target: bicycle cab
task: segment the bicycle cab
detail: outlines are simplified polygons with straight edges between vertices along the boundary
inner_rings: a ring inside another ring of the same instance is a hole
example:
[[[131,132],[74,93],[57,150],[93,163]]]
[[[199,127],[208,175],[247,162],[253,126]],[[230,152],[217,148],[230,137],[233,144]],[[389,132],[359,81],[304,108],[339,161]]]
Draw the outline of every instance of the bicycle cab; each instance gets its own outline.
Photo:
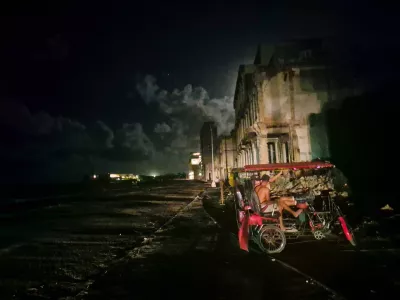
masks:
[[[319,161],[313,161],[309,162],[302,162],[282,163],[268,164],[248,165],[244,166],[243,171],[247,173],[271,172],[275,175],[282,171],[279,177],[270,176],[274,179],[271,185],[271,198],[286,196],[294,196],[298,204],[298,208],[307,208],[308,203],[314,205],[316,210],[324,211],[329,209],[329,203],[332,198],[346,198],[349,192],[346,179],[339,169],[329,162]],[[256,199],[258,204],[252,204],[259,210],[260,207],[257,195],[253,196],[248,199],[251,199],[254,203]]]
[[[247,205],[247,201],[245,198],[245,191],[243,186],[238,178],[235,179],[234,190],[234,200],[236,211],[236,217],[238,225],[242,223],[245,216],[245,210]]]
[[[244,210],[245,205],[244,190],[243,186],[241,185],[236,185],[235,188],[235,201],[240,209]]]
[[[249,204],[252,208],[252,209],[255,213],[260,214],[261,210],[260,207],[260,203],[257,195],[254,189],[254,186],[251,180],[247,179],[245,182],[245,184],[246,196],[249,202]]]

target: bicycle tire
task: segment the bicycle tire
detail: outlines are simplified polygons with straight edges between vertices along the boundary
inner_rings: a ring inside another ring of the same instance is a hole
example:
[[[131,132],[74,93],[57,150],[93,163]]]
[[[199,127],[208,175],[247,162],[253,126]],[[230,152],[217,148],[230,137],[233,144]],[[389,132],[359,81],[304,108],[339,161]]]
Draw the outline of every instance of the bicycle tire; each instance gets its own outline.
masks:
[[[264,252],[268,254],[274,254],[282,252],[285,248],[286,244],[286,237],[283,231],[282,231],[277,227],[274,225],[265,225],[267,226],[263,226],[263,227],[259,233],[258,239],[258,243],[261,250]],[[267,249],[264,245],[262,240],[267,231],[273,231],[281,240],[280,245],[274,249]]]

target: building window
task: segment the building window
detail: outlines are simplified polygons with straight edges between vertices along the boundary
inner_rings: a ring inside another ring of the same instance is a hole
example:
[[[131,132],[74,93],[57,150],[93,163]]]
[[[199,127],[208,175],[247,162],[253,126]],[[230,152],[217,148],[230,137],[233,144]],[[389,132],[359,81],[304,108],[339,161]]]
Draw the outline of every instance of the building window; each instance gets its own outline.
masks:
[[[267,145],[268,149],[269,163],[276,163],[277,159],[276,151],[275,147],[275,143],[273,142],[268,142]]]
[[[289,147],[288,142],[284,142],[282,145],[282,159],[284,163],[289,163]]]

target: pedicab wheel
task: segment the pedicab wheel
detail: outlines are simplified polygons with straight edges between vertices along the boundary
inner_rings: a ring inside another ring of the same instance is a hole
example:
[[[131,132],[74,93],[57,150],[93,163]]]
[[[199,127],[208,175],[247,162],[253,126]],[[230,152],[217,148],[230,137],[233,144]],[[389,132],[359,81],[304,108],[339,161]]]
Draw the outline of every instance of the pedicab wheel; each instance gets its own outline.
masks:
[[[324,238],[325,236],[322,231],[318,230],[317,230],[313,232],[314,236],[314,237],[316,240],[320,240]]]
[[[284,232],[281,230],[276,226],[270,225],[272,226],[264,226],[259,233],[259,245],[262,251],[263,251],[269,254],[279,253],[283,251],[286,245],[286,238]]]

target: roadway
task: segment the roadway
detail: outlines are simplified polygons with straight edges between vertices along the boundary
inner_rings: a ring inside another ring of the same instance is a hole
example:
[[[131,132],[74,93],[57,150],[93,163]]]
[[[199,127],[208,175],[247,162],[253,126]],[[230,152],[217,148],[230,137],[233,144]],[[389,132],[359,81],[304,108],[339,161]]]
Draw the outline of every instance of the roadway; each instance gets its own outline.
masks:
[[[75,295],[86,289],[92,277],[103,273],[110,264],[114,263],[126,256],[129,251],[142,243],[145,238],[153,233],[195,198],[204,188],[204,183],[175,181],[165,186],[153,186],[126,191],[107,191],[100,195],[93,195],[47,198],[35,205],[23,206],[20,210],[4,211],[0,214],[0,299],[14,299],[30,297],[49,297],[53,299]]]
[[[254,246],[248,254],[238,248],[233,216],[229,203],[223,207],[218,204],[218,190],[209,189],[205,192],[212,197],[198,197],[206,187],[203,182],[176,181],[129,191],[113,191],[102,195],[79,197],[54,201],[49,205],[0,215],[1,228],[0,263],[0,299],[158,299],[162,298],[257,299],[273,298],[278,299],[372,299],[385,298],[389,293],[398,292],[399,285],[397,267],[399,249],[389,249],[386,245],[372,246],[356,251],[349,245],[335,241],[316,241],[305,239],[290,242],[282,254],[271,256],[260,253]]]

